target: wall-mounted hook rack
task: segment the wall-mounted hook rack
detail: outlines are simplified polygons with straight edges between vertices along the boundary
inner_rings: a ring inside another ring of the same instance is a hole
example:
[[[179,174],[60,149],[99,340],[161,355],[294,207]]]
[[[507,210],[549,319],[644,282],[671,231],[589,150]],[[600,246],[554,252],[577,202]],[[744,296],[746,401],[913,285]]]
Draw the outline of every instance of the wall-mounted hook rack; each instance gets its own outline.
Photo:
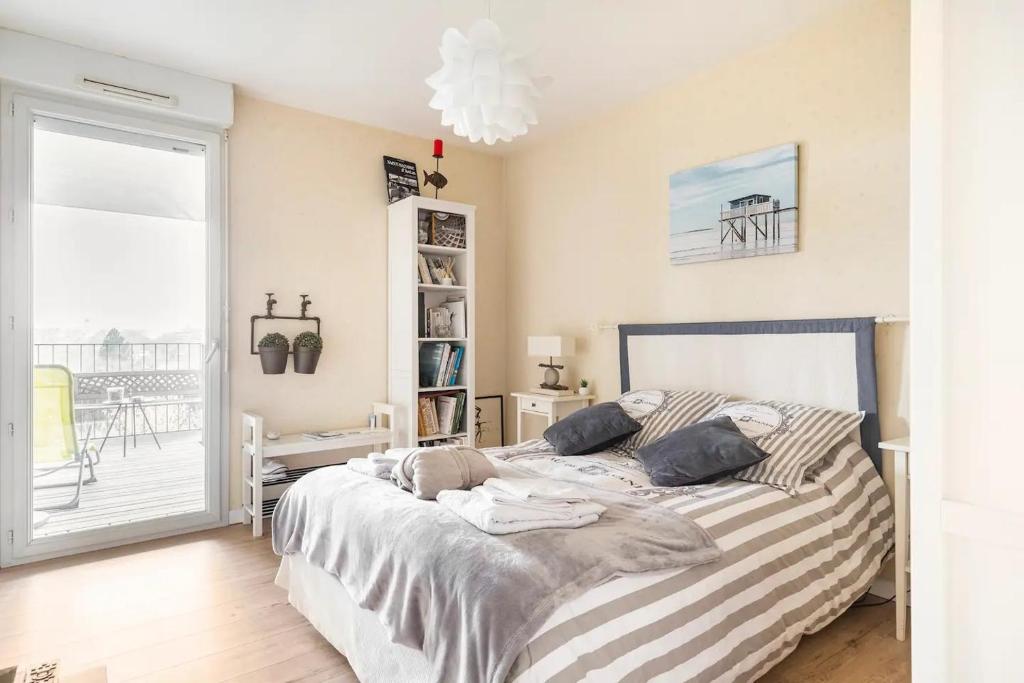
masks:
[[[266,314],[260,315],[252,315],[250,318],[250,351],[251,355],[258,355],[260,351],[256,350],[255,329],[256,320],[302,320],[315,321],[316,325],[316,332],[319,336],[321,329],[321,320],[319,316],[308,316],[307,311],[312,302],[309,298],[309,294],[300,294],[300,316],[282,316],[274,314],[273,309],[278,302],[274,297],[274,293],[268,291],[266,305]],[[289,348],[289,354],[294,353]]]

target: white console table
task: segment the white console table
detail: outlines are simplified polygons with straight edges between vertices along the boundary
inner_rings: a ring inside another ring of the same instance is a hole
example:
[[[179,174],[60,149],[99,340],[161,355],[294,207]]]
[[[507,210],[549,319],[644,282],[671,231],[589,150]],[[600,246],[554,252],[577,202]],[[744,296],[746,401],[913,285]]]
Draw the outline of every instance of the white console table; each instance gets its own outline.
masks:
[[[264,417],[252,412],[242,412],[243,490],[243,523],[251,525],[254,538],[263,535],[263,519],[271,515],[278,499],[290,485],[307,473],[321,467],[347,462],[348,457],[331,463],[290,469],[284,479],[266,482],[262,479],[263,461],[268,458],[283,458],[294,455],[363,447],[371,447],[381,450],[393,447],[394,435],[391,428],[395,407],[382,403],[373,403],[373,413],[376,417],[377,428],[362,427],[344,428],[339,436],[325,439],[309,439],[300,434],[285,434],[274,440],[267,440],[264,433]]]

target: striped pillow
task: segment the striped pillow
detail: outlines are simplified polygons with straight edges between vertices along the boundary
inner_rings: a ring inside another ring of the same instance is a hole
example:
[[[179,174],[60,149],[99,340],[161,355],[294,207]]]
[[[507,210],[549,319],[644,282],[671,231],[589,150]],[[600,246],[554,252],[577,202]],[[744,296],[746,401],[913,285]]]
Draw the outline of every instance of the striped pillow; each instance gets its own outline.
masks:
[[[864,413],[820,408],[800,404],[777,401],[737,401],[724,404],[703,419],[708,420],[727,414],[747,437],[769,454],[768,458],[733,475],[736,479],[770,485],[793,494],[804,478],[807,469],[821,460],[832,446],[853,430],[863,419]]]
[[[638,449],[678,429],[698,422],[704,416],[723,404],[728,399],[725,395],[703,391],[640,390],[628,392],[616,399],[629,416],[641,423],[642,429],[617,446],[613,450],[631,456]]]

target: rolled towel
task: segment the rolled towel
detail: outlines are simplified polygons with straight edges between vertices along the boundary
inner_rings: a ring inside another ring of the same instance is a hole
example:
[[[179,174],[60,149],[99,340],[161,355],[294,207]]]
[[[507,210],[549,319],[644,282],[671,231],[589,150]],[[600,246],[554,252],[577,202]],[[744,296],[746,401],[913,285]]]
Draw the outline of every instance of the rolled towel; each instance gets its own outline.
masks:
[[[596,522],[605,508],[595,503],[570,504],[570,507],[577,507],[577,514],[561,517],[541,517],[516,506],[496,505],[476,489],[469,491],[447,490],[439,492],[436,501],[487,534],[499,535],[546,528],[578,528]]]
[[[368,458],[352,458],[347,461],[346,466],[351,470],[356,473],[376,478],[385,479],[390,479],[392,468],[394,466],[384,463],[376,463]]]
[[[507,497],[532,502],[554,501],[559,502],[583,502],[589,500],[589,496],[586,491],[577,486],[559,481],[541,478],[490,478],[484,482],[484,486],[502,493]]]
[[[401,488],[412,492],[418,498],[426,500],[436,499],[438,493],[443,490],[467,489],[481,484],[488,479],[496,475],[496,468],[485,455],[476,449],[465,446],[422,447],[414,449],[402,456],[392,470],[392,477]]]

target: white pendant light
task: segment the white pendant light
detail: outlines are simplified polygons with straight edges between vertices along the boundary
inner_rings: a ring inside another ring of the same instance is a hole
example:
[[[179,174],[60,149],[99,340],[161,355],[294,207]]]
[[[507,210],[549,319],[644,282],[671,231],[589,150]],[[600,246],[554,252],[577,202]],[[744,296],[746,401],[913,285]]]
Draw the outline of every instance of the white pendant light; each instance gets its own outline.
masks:
[[[431,108],[441,110],[441,125],[452,126],[454,133],[475,143],[482,139],[489,146],[499,140],[508,141],[527,132],[528,125],[537,124],[536,104],[540,97],[540,90],[550,79],[535,75],[526,56],[512,51],[505,41],[498,26],[489,19],[482,19],[473,24],[466,36],[453,27],[444,32],[440,49],[443,67],[425,80],[436,92],[428,104]]]

